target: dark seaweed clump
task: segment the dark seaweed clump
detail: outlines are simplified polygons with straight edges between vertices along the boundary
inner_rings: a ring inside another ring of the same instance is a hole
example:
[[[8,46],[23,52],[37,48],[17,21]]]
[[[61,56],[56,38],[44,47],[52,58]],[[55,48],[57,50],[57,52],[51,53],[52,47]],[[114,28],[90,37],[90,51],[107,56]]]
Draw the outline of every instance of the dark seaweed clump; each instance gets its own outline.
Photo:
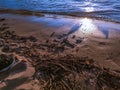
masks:
[[[0,70],[1,70],[5,68],[10,65],[13,61],[13,58],[10,56],[6,56],[8,55],[1,54],[0,57]]]
[[[99,67],[100,66],[95,65],[94,60],[87,58],[81,58],[75,57],[71,55],[67,55],[67,56],[56,58],[58,59],[50,60],[42,60],[37,64],[36,65],[36,70],[35,77],[39,80],[41,85],[39,86],[44,90],[120,90],[120,73],[118,73],[113,70],[111,70]]]

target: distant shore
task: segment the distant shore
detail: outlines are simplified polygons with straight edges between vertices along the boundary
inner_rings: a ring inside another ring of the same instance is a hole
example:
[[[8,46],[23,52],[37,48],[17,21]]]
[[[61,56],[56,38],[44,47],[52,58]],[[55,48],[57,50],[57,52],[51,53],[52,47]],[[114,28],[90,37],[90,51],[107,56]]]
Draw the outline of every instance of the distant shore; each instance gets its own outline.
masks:
[[[119,30],[120,24],[102,21],[90,19],[88,18],[65,18],[61,16],[56,17],[50,16],[44,17],[43,15],[42,17],[18,15],[4,14],[6,15],[2,14],[1,13],[0,18],[4,18],[6,20],[0,21],[0,27],[6,31],[1,32],[1,34],[0,39],[2,43],[0,43],[1,44],[0,53],[11,53],[15,55],[19,62],[18,63],[18,67],[17,65],[11,69],[8,73],[11,75],[5,76],[3,75],[7,72],[0,74],[5,80],[1,81],[0,89],[4,90],[9,88],[13,88],[9,86],[12,86],[11,81],[14,85],[16,78],[19,83],[17,83],[15,87],[13,84],[14,89],[17,90],[25,88],[25,89],[40,90],[39,84],[40,86],[41,84],[44,79],[43,83],[46,85],[50,85],[52,81],[50,80],[58,80],[59,78],[56,74],[57,71],[56,72],[50,71],[51,70],[56,70],[51,67],[57,68],[55,69],[59,71],[57,72],[61,72],[59,70],[63,70],[61,76],[62,74],[65,80],[66,77],[64,76],[69,75],[69,76],[68,80],[71,76],[73,78],[74,73],[72,72],[77,73],[76,75],[80,75],[77,72],[75,68],[80,65],[81,67],[84,63],[86,65],[85,70],[88,70],[89,66],[91,67],[92,65],[92,70],[98,70],[100,69],[95,69],[99,67],[103,74],[100,75],[104,75],[104,68],[106,68],[112,70],[120,70],[120,51],[119,47],[120,43],[120,32]],[[60,85],[64,84],[66,88],[71,89],[70,85],[66,84],[67,81],[62,80]],[[53,74],[43,77],[41,76],[45,74],[47,70]],[[74,69],[70,71],[70,70],[72,63],[74,64],[72,69]],[[50,86],[45,86],[47,87],[45,90],[51,87]],[[38,78],[34,80],[33,81],[34,76]],[[24,82],[24,78],[26,80],[24,84],[21,84]],[[117,78],[115,76],[111,76],[109,77],[113,77]],[[19,71],[16,70],[16,66],[18,69]],[[83,62],[82,62],[78,60],[83,60]],[[92,73],[93,76],[96,73]],[[82,82],[83,85],[86,82]],[[55,86],[56,83],[52,83]],[[46,80],[48,77],[49,81]],[[80,82],[75,81],[79,84]],[[91,31],[86,31],[89,29]],[[20,68],[23,66],[22,70]],[[40,73],[41,77],[38,75]],[[42,79],[37,79],[40,78],[42,77]],[[68,61],[66,60],[70,60],[70,62]],[[77,77],[75,78],[79,78],[79,76]],[[94,86],[91,88],[95,88]],[[41,80],[41,82],[38,81]],[[85,72],[84,70],[82,71]]]

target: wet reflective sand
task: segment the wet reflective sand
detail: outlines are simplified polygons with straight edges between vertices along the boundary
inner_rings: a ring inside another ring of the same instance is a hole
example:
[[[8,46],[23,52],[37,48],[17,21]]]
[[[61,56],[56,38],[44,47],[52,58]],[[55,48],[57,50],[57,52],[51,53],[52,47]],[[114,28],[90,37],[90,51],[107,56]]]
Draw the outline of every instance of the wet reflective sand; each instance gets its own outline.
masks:
[[[61,31],[65,32],[63,36],[63,37],[67,37],[74,34],[79,37],[79,36],[82,37],[88,37],[86,38],[92,37],[96,37],[94,36],[107,39],[114,37],[114,33],[112,32],[118,32],[119,34],[120,30],[120,24],[118,23],[104,21],[92,19],[86,17],[86,18],[71,17],[67,16],[55,15],[45,14],[45,16],[40,16],[42,17],[36,16],[28,16],[20,15],[22,16],[18,15],[6,14],[1,14],[0,16],[3,17],[15,19],[19,19],[27,21],[33,23],[38,24],[42,24],[47,27],[52,28],[57,30],[55,31],[60,31],[61,28]],[[56,29],[57,28],[59,29]]]

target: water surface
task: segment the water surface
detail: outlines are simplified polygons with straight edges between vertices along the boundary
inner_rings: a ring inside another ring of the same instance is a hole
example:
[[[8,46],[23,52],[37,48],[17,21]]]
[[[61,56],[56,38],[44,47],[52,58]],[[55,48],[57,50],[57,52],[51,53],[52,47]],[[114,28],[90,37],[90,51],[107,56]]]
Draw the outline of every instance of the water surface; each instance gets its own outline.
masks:
[[[34,12],[38,12],[53,13],[70,15],[79,16],[84,17],[82,16],[88,17],[104,19],[112,20],[115,21],[120,22],[120,4],[119,0],[0,0],[0,8],[3,9],[21,10],[28,10]]]

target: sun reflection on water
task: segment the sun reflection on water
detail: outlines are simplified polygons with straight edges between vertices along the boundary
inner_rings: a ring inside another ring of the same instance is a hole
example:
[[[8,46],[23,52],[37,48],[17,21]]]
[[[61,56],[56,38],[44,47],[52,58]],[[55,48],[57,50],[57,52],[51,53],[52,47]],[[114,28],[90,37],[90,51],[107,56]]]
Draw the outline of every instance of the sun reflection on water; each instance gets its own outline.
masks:
[[[85,7],[84,8],[85,12],[91,12],[95,11],[95,10],[94,6],[96,5],[90,2],[84,2]]]
[[[93,12],[94,10],[94,8],[92,7],[86,7],[85,10],[87,12]]]
[[[79,29],[80,31],[86,34],[90,34],[97,30],[97,26],[94,24],[92,19],[84,18],[85,19],[80,19],[81,27]]]

